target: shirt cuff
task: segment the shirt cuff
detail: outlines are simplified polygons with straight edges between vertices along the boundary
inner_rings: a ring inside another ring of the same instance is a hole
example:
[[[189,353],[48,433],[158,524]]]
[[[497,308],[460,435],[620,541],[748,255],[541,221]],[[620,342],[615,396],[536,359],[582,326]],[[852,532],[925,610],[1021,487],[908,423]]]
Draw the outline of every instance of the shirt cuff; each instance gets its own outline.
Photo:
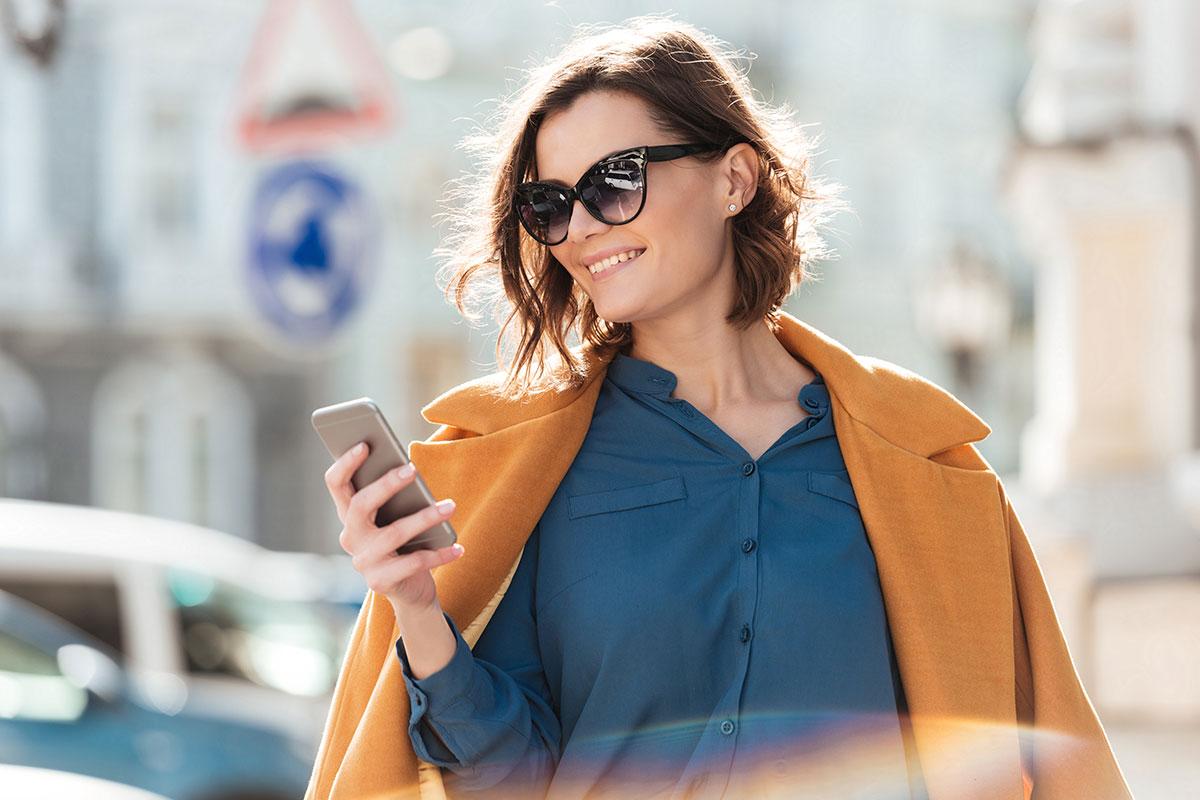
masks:
[[[450,616],[443,610],[443,615],[455,636],[456,648],[451,660],[440,670],[422,679],[415,679],[404,648],[402,637],[397,640],[395,647],[410,698],[411,710],[410,722],[415,723],[426,713],[435,718],[442,712],[450,709],[468,698],[475,679],[475,666],[473,654]]]

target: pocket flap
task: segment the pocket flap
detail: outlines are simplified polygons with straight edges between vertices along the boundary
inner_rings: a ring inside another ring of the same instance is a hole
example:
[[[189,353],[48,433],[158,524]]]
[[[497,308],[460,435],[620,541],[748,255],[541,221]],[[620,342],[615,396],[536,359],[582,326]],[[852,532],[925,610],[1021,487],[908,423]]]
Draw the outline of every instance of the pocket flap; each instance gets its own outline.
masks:
[[[851,483],[848,478],[836,473],[810,472],[808,484],[810,490],[817,493],[842,501],[858,508],[858,503]]]
[[[568,497],[568,514],[571,519],[594,514],[624,510],[658,504],[686,498],[686,489],[681,476],[676,476],[651,483]]]

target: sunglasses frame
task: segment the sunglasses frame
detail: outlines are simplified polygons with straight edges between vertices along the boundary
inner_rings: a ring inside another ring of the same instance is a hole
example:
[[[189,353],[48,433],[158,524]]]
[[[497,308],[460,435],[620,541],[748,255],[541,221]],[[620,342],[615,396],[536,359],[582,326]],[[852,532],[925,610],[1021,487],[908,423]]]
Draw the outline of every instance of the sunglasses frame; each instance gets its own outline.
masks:
[[[575,203],[579,201],[592,217],[608,225],[624,225],[636,219],[644,208],[648,192],[647,163],[668,161],[703,152],[709,152],[726,149],[721,145],[697,143],[651,146],[647,145],[620,149],[602,157],[585,170],[578,182],[572,187],[566,187],[558,183],[543,181],[527,181],[518,185],[511,202],[512,211],[530,236],[539,242],[548,246],[556,246],[566,240]],[[633,160],[638,165],[642,196],[638,210],[628,219],[620,222],[612,222],[602,217],[597,209],[581,196],[581,188],[586,180],[599,168],[607,162],[617,160]],[[565,195],[568,201],[568,216],[563,237],[555,242],[544,241],[527,225],[519,207],[522,191],[531,188],[551,190]]]

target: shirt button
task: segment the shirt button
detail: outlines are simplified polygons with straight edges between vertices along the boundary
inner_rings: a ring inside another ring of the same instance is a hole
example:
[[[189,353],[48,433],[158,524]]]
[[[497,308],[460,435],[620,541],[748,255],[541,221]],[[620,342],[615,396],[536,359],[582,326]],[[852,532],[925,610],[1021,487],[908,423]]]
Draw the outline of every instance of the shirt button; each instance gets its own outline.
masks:
[[[755,540],[751,538],[746,538],[742,543],[742,548],[743,552],[748,554],[752,552],[755,548],[756,544]]]
[[[751,629],[749,624],[743,624],[740,631],[740,641],[744,643],[749,641],[751,637]]]
[[[746,461],[742,466],[742,472],[744,476],[749,476],[753,474],[756,467],[754,461]]]
[[[727,719],[722,722],[720,728],[721,732],[726,735],[732,734],[735,728],[734,724],[731,720]]]

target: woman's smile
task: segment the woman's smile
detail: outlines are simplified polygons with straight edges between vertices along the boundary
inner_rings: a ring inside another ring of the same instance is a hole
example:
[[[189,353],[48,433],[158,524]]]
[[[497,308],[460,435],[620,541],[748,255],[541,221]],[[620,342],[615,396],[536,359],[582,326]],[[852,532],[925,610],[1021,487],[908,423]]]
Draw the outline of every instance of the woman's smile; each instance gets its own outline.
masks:
[[[645,249],[625,260],[616,263],[606,262],[612,264],[601,268],[597,271],[591,271],[595,268],[589,268],[589,271],[594,281],[599,282],[609,279],[613,275],[622,271],[637,261],[645,251]]]

